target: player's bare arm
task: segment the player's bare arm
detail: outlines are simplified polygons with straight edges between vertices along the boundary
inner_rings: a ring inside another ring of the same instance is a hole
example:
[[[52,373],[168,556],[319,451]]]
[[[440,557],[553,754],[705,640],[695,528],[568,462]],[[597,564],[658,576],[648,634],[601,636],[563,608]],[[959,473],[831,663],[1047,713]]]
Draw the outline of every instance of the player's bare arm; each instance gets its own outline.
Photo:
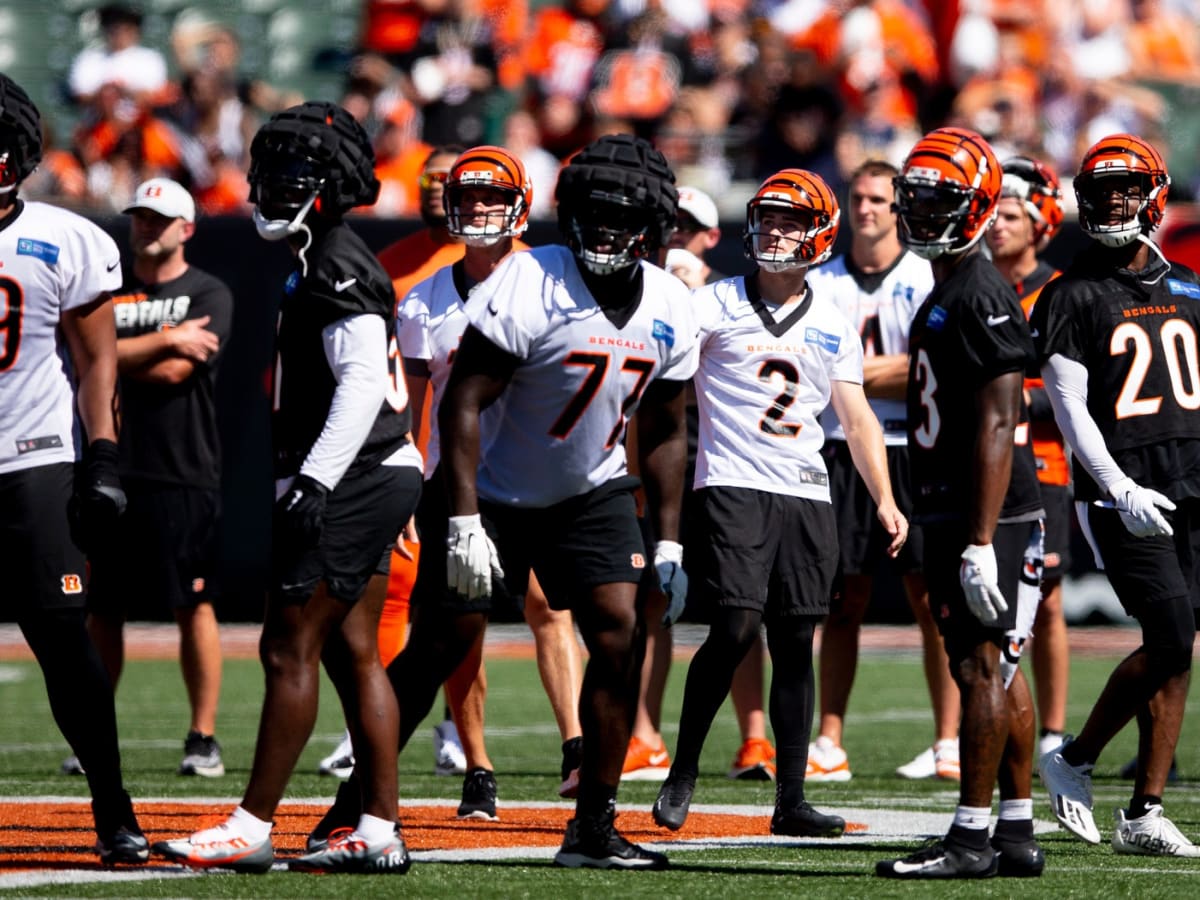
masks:
[[[1019,370],[1000,376],[982,385],[976,393],[979,427],[972,464],[975,495],[971,500],[968,525],[968,537],[971,544],[986,545],[991,543],[1010,479],[1015,429],[1018,425],[1023,376]]]
[[[678,381],[656,380],[649,385],[636,415],[639,468],[659,540],[678,541],[680,512],[682,502],[687,454],[687,441],[685,412],[686,382]]]
[[[403,362],[404,368],[404,376],[409,396],[410,409],[412,417],[412,436],[414,443],[419,442],[423,435],[426,424],[424,420],[424,412],[425,400],[430,378],[430,368],[427,360],[405,358]]]
[[[78,378],[77,406],[89,442],[104,439],[116,442],[117,438],[117,356],[115,320],[110,295],[105,292],[91,303],[65,311],[62,316],[61,322]]]
[[[876,417],[867,400],[862,386],[852,382],[833,381],[831,385],[831,403],[843,428],[853,461],[877,506],[877,517],[887,533],[893,538],[887,551],[894,557],[899,553],[907,538],[908,522],[896,505],[893,497],[882,430]]]
[[[210,315],[188,319],[171,328],[118,340],[118,361],[120,374],[144,381],[171,384],[178,384],[190,377],[197,363],[205,362],[218,352],[220,344],[217,334],[204,327],[211,321]]]
[[[874,399],[889,399],[904,400],[906,395],[909,363],[908,354],[890,354],[865,357],[863,363],[863,388],[867,397]]]
[[[520,361],[494,344],[473,327],[469,327],[463,336],[438,413],[439,430],[442,437],[442,458],[446,477],[451,514],[456,516],[477,515],[476,474],[480,458],[479,415],[503,393]]]

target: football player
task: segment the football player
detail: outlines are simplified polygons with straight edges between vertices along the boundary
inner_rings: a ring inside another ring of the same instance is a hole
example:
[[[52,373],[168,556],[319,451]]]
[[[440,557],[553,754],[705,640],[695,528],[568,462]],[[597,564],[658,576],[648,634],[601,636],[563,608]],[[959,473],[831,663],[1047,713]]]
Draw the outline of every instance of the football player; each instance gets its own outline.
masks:
[[[701,750],[715,715],[729,691],[735,670],[765,625],[773,665],[768,706],[776,742],[777,787],[771,834],[836,837],[846,828],[842,818],[817,812],[805,799],[804,784],[813,713],[813,628],[827,612],[839,551],[826,469],[820,451],[825,439],[816,416],[832,402],[889,540],[888,552],[898,554],[907,536],[907,523],[893,500],[882,433],[863,391],[862,345],[851,324],[827,297],[817,295],[807,282],[808,270],[830,258],[841,213],[833,192],[818,175],[787,168],[764,181],[748,204],[745,247],[757,270],[753,275],[727,279],[692,293],[700,328],[700,361],[695,383],[700,425],[696,477],[703,536],[698,596],[711,613],[710,631],[689,666],[674,762],[652,809],[657,824],[675,831],[684,825],[695,788]]]
[[[922,547],[920,528],[911,528],[904,549],[894,560],[885,553],[891,540],[877,520],[874,503],[855,467],[843,430],[830,409],[821,417],[826,436],[824,452],[839,533],[842,578],[840,594],[823,626],[820,653],[820,714],[818,738],[809,748],[807,782],[841,782],[853,777],[842,741],[844,722],[857,664],[860,628],[872,593],[874,576],[881,566],[899,576],[922,638],[924,670],[931,697],[935,728],[934,743],[896,771],[901,777],[959,779],[957,689],[949,674],[944,647],[929,607],[925,583],[920,571]],[[848,220],[852,234],[850,250],[810,273],[809,280],[817,296],[828,296],[856,328],[863,346],[864,389],[884,432],[891,485],[902,512],[911,513],[904,393],[907,381],[908,330],[913,316],[934,285],[930,264],[904,248],[897,235],[893,180],[898,171],[889,163],[871,159],[860,166],[849,178]]]
[[[996,874],[1034,876],[1041,873],[1045,860],[1032,832],[1033,713],[1028,687],[1017,663],[1036,610],[1035,602],[1019,603],[1018,585],[1027,562],[1032,569],[1041,560],[1042,511],[1021,390],[1024,369],[1032,359],[1033,343],[1016,295],[981,251],[982,236],[994,221],[1003,175],[991,146],[974,131],[943,127],[927,134],[912,148],[895,183],[900,238],[909,250],[932,262],[935,286],[914,317],[910,332],[907,420],[914,516],[924,530],[924,578],[961,699],[959,804],[947,835],[940,842],[903,858],[878,862],[877,875],[898,878],[979,878]],[[999,824],[989,842],[992,793],[1000,781]]]
[[[1142,626],[1142,644],[1115,668],[1078,736],[1040,758],[1039,770],[1061,824],[1091,844],[1102,840],[1092,814],[1091,768],[1112,738],[1135,717],[1140,735],[1133,795],[1128,808],[1116,810],[1112,847],[1118,853],[1200,858],[1198,848],[1164,815],[1162,800],[1185,709],[1196,629],[1196,554],[1200,541],[1200,346],[1200,277],[1190,269],[1166,259],[1150,235],[1162,221],[1170,180],[1161,154],[1134,134],[1113,134],[1088,148],[1074,181],[1081,228],[1095,243],[1078,255],[1062,276],[1044,288],[1031,320],[1038,337],[1043,375],[1059,427],[1072,450],[1076,510],[1099,567],[1104,569],[1124,609]]]
[[[1029,411],[1030,431],[1043,504],[1046,528],[1041,596],[1033,629],[1032,660],[1040,728],[1039,755],[1061,745],[1065,725],[1069,666],[1069,647],[1062,607],[1062,575],[1070,569],[1070,468],[1040,372],[1034,369],[1023,385]],[[1058,178],[1042,161],[1016,156],[1001,163],[1004,174],[996,222],[985,236],[995,267],[1014,288],[1028,319],[1045,285],[1061,273],[1039,255],[1059,229],[1064,217]]]
[[[449,234],[465,244],[465,257],[416,285],[397,307],[396,331],[414,412],[422,408],[427,390],[432,389],[432,411],[438,411],[462,335],[468,326],[467,302],[508,255],[527,226],[533,187],[521,161],[501,147],[483,146],[466,150],[450,166],[444,192]],[[445,551],[448,515],[436,418],[424,423],[415,412],[413,434],[429,429],[425,459],[426,479],[415,521],[423,546],[413,593],[413,628],[407,644],[387,669],[401,710],[400,748],[404,747],[433,704],[438,689],[470,654],[481,654],[487,617],[495,600],[507,597],[502,579],[494,581],[491,593],[470,599],[447,588]],[[524,599],[527,614],[547,623],[539,638],[539,663],[544,655],[553,660],[543,677],[569,682],[554,687],[571,695],[558,704],[578,707],[578,684],[581,665],[570,612],[551,610],[535,579],[531,578]],[[481,746],[464,781],[459,818],[497,821],[497,787],[491,763]],[[309,848],[316,849],[335,829],[354,824],[360,807],[355,779],[340,788],[334,805],[307,839]],[[498,409],[484,413],[481,425],[490,433],[497,420]]]
[[[684,387],[696,366],[696,339],[686,287],[650,262],[674,226],[677,197],[673,174],[662,154],[638,137],[609,134],[584,147],[561,172],[556,191],[559,225],[568,246],[551,245],[508,256],[465,307],[470,324],[463,335],[439,410],[441,464],[448,476],[448,584],[469,603],[485,597],[500,574],[498,554],[482,518],[494,523],[505,568],[515,582],[532,567],[554,607],[572,610],[589,651],[580,704],[583,750],[576,810],[554,861],[564,867],[664,868],[668,859],[628,842],[614,828],[616,796],[637,697],[642,628],[636,588],[651,564],[668,601],[668,615],[673,622],[687,600],[681,546],[677,541],[686,449]],[[628,475],[623,440],[627,422],[636,409],[641,473],[657,540],[651,557],[639,528],[634,493],[639,481]],[[482,442],[481,413],[494,402],[504,411]]]
[[[146,862],[150,853],[123,785],[112,685],[85,628],[85,553],[97,549],[112,531],[127,502],[118,478],[116,333],[110,293],[120,287],[122,277],[118,247],[101,229],[78,215],[49,205],[19,199],[19,186],[38,166],[42,152],[41,115],[24,90],[9,77],[0,73],[0,393],[0,565],[7,581],[5,614],[17,622],[43,672],[53,717],[85,770],[92,797],[99,857],[104,864]]]
[[[260,647],[267,682],[251,776],[242,802],[223,823],[185,838],[156,844],[156,852],[195,868],[222,867],[244,872],[264,872],[272,866],[271,819],[315,722],[321,661],[337,689],[354,742],[363,795],[359,821],[318,850],[290,861],[290,869],[314,872],[405,872],[410,861],[395,818],[398,717],[394,695],[379,660],[376,637],[383,592],[364,592],[371,576],[389,563],[391,545],[415,508],[421,481],[419,456],[408,440],[410,417],[404,390],[389,392],[388,329],[395,305],[391,283],[373,255],[342,218],[351,207],[373,204],[379,191],[369,139],[343,107],[311,101],[276,113],[253,138],[249,176],[256,229],[265,240],[285,240],[299,263],[285,285],[278,326],[272,427],[276,482],[272,543],[272,577]]]

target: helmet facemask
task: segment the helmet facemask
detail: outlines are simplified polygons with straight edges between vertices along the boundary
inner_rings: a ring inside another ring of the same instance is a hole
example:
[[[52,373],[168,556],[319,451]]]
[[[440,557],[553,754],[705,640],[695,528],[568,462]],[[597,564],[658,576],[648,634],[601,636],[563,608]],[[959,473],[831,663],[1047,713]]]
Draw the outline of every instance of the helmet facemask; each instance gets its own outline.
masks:
[[[828,259],[832,251],[832,239],[822,252],[817,249],[817,240],[831,229],[836,229],[839,212],[832,218],[815,210],[786,203],[774,203],[757,199],[749,203],[747,229],[744,239],[746,253],[763,272],[774,273],[809,268]]]
[[[1081,228],[1092,238],[1108,248],[1118,248],[1126,245],[1152,230],[1147,214],[1158,193],[1166,185],[1155,185],[1148,173],[1118,169],[1081,172],[1074,181]]]
[[[464,183],[447,184],[443,195],[447,218],[447,229],[450,234],[461,239],[469,247],[491,247],[504,239],[518,236],[525,229],[521,224],[524,213],[524,198],[520,192],[498,186]],[[503,210],[473,211],[477,206],[492,207],[503,204]]]
[[[648,256],[655,244],[651,237],[651,229],[656,226],[653,210],[634,204],[631,199],[619,194],[597,191],[592,191],[577,210],[570,217],[567,237],[570,248],[588,271],[598,275],[607,275],[630,267],[640,259]]]
[[[975,188],[953,182],[922,179],[919,174],[907,173],[894,178],[899,237],[904,246],[922,259],[933,260],[945,255],[961,254],[977,243],[995,218],[995,208],[991,211],[989,219],[966,241],[964,236],[972,222],[978,201]]]

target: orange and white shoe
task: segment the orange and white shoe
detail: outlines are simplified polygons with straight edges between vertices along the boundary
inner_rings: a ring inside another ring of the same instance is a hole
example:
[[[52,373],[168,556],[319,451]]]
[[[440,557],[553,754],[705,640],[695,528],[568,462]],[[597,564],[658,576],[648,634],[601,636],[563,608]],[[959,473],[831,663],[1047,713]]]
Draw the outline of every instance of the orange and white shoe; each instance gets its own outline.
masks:
[[[743,742],[733,760],[728,775],[729,779],[763,781],[774,781],[776,776],[775,750],[769,740],[762,738],[749,738]]]
[[[938,741],[934,746],[935,775],[938,779],[957,782],[961,780],[961,775],[958,738]]]
[[[852,777],[846,752],[829,738],[823,735],[809,745],[808,761],[806,771],[806,782],[848,782]]]
[[[631,737],[627,751],[621,776],[621,781],[661,781],[665,779],[670,769],[671,761],[665,745],[660,743],[659,748],[653,748],[636,737]]]
[[[215,827],[203,830],[185,838],[160,842],[153,845],[154,853],[194,869],[223,868],[237,872],[260,874],[270,870],[274,862],[274,855],[270,837],[260,840],[255,840],[245,837],[227,823],[223,823]]]

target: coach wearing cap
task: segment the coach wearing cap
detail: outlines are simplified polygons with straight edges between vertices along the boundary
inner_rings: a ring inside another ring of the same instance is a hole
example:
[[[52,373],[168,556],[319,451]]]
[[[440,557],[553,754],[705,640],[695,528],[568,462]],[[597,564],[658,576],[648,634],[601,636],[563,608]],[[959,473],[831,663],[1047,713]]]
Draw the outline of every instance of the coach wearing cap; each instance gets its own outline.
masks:
[[[726,275],[711,268],[704,259],[706,252],[716,246],[720,240],[719,217],[717,207],[709,195],[695,187],[681,186],[678,190],[678,201],[676,229],[668,245],[671,250],[685,250],[692,256],[674,255],[680,270],[674,272],[692,288],[724,279]],[[671,260],[666,264],[671,268]]]
[[[214,396],[217,370],[232,324],[232,296],[225,284],[185,261],[185,245],[195,231],[196,207],[190,192],[172,180],[157,177],[138,186],[133,202],[123,211],[130,216],[130,245],[133,257],[132,274],[114,298],[123,425],[119,436],[120,470],[129,505],[114,540],[91,560],[92,581],[89,592],[89,629],[115,685],[122,666],[122,628],[131,600],[140,597],[173,616],[180,628],[180,663],[192,710],[179,774],[214,777],[225,773],[220,750],[214,736],[222,667],[217,624],[211,601],[219,511],[220,453]]]

